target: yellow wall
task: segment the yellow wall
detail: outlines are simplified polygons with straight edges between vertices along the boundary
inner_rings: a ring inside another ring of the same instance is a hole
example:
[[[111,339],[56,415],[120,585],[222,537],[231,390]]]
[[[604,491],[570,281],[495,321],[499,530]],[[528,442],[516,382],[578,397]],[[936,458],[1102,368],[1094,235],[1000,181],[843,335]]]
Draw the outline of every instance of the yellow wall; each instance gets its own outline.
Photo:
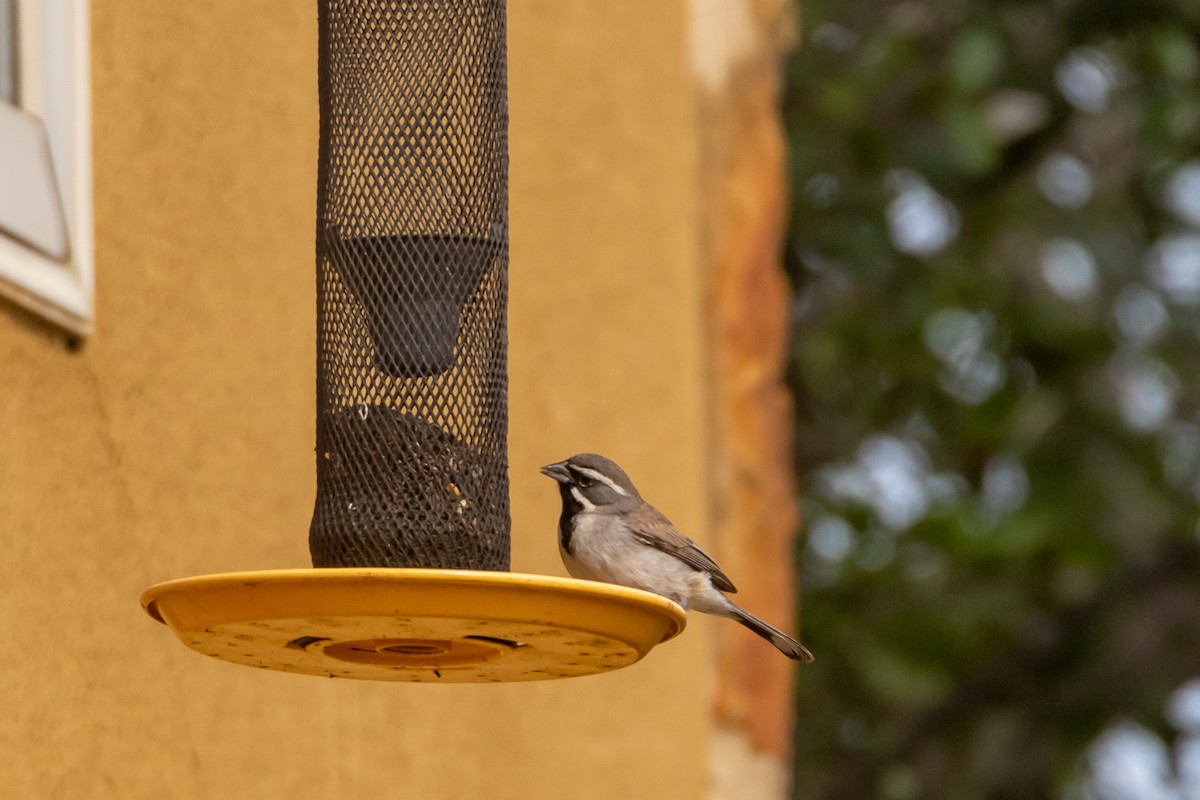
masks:
[[[695,619],[685,636],[626,671],[572,681],[490,687],[357,683],[262,672],[200,658],[137,608],[140,590],[163,579],[224,570],[304,566],[313,494],[313,228],[316,138],[314,4],[311,0],[95,1],[92,14],[98,308],[96,334],[79,353],[8,308],[0,310],[0,614],[6,637],[0,653],[0,776],[10,797],[164,797],[703,798],[713,677],[709,621]],[[696,151],[687,66],[687,4],[679,0],[511,0],[510,13],[512,175],[511,440],[514,569],[562,574],[553,539],[558,499],[536,466],[584,448],[612,454],[679,524],[705,538],[705,423]]]

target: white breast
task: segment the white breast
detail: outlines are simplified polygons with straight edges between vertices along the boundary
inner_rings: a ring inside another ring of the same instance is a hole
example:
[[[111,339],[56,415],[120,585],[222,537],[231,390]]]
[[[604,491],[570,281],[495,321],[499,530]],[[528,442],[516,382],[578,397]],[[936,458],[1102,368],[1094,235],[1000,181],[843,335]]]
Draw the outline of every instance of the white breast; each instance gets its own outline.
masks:
[[[667,597],[686,607],[696,598],[715,592],[708,575],[691,567],[675,557],[639,541],[622,525],[609,516],[585,512],[576,515],[570,554],[560,545],[560,553],[567,571],[575,578],[612,583],[650,591]]]

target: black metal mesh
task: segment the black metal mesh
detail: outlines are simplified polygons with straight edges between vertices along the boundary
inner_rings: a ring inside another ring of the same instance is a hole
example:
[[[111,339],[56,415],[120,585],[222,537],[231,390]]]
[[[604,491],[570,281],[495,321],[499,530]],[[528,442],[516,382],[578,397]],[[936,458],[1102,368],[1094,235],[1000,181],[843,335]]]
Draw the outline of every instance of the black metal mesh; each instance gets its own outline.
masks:
[[[317,498],[309,536],[314,566],[387,566],[505,570],[510,557],[506,436],[507,147],[505,0],[319,0],[320,50],[319,62],[320,122],[317,237],[318,323],[317,406]]]

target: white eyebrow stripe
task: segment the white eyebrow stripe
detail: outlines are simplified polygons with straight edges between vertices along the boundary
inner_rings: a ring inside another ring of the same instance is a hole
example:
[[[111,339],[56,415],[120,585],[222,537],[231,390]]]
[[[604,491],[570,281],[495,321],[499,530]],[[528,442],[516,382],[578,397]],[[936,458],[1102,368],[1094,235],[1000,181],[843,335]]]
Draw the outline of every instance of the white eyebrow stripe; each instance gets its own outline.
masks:
[[[571,487],[570,491],[572,495],[583,507],[587,511],[592,511],[595,509],[595,505],[588,500],[577,487]]]
[[[623,496],[628,496],[628,492],[618,485],[608,477],[597,471],[589,468],[581,467],[572,465],[572,469],[581,474],[583,474],[605,484],[617,493]]]

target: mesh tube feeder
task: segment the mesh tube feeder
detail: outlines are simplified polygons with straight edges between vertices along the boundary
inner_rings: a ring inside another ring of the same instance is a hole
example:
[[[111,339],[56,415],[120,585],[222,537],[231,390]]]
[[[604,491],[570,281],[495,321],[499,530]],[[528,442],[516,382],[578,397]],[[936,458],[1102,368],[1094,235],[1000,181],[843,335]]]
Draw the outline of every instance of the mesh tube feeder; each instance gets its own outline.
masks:
[[[632,664],[685,626],[683,609],[661,597],[634,589],[562,578],[509,573],[510,527],[507,458],[506,300],[508,266],[506,36],[505,0],[318,0],[320,124],[317,202],[317,492],[309,539],[314,568],[205,575],[155,585],[140,598],[146,611],[197,652],[245,665],[326,676],[399,681],[476,682],[547,679],[596,673]]]

